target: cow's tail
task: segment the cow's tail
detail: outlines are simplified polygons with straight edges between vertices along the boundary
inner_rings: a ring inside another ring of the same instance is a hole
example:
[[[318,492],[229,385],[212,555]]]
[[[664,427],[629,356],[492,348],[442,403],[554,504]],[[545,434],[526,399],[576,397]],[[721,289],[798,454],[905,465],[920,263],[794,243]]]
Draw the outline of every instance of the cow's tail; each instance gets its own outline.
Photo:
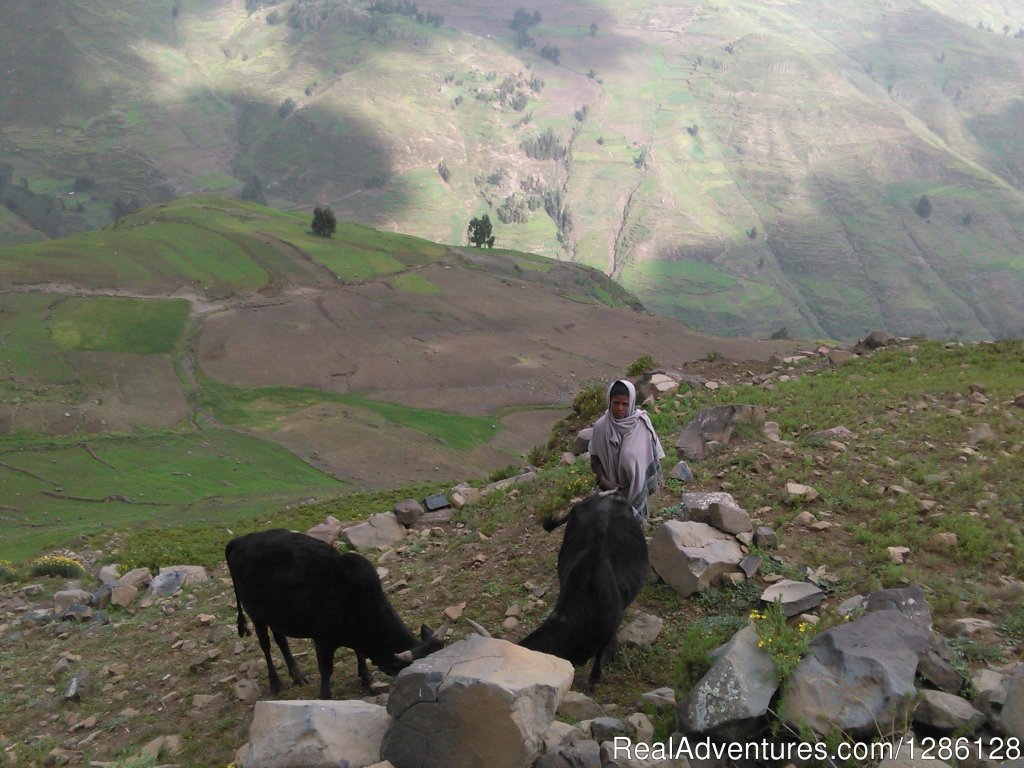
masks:
[[[237,611],[237,629],[239,637],[244,637],[249,635],[250,633],[237,591],[235,588],[235,592]]]
[[[234,594],[236,599],[237,615],[237,629],[239,637],[244,637],[249,635],[250,633],[238,593],[237,586],[234,579],[234,574],[232,574],[232,583]],[[225,549],[225,558],[228,564],[229,572],[231,571],[231,560],[230,553],[236,540],[232,540],[227,545]]]

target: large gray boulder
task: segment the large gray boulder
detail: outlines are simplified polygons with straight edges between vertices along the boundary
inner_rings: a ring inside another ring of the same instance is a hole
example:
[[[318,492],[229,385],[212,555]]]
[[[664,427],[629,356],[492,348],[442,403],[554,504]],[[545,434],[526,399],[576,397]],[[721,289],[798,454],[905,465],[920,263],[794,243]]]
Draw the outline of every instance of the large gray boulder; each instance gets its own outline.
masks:
[[[785,714],[785,723],[797,729],[806,724],[823,738],[836,730],[854,737],[878,736],[904,721],[916,695],[915,678],[919,657],[930,648],[931,632],[927,627],[897,611],[887,610],[868,613],[856,620],[821,633],[810,644],[807,654],[788,680]]]
[[[572,745],[563,745],[544,755],[535,763],[534,768],[602,768],[600,746],[595,740],[584,740]]]
[[[765,420],[765,412],[763,406],[736,404],[708,408],[698,412],[680,435],[675,445],[679,458],[702,460],[708,456],[708,443],[714,442],[728,444],[735,425],[741,423],[763,424]]]
[[[723,574],[735,571],[744,556],[739,544],[734,537],[703,523],[669,520],[655,530],[650,543],[649,554],[651,567],[663,580],[684,597],[705,590],[717,581]]]
[[[256,703],[250,731],[250,741],[237,752],[235,761],[239,768],[336,768],[341,765],[357,768],[364,768],[379,762],[381,743],[392,720],[383,707],[361,701],[295,701],[260,701]]]
[[[716,503],[739,507],[731,494],[721,491],[715,491],[707,492],[697,491],[695,492],[683,492],[680,496],[680,511],[677,518],[683,521],[698,522],[710,524],[711,512],[711,506]]]
[[[928,728],[947,733],[956,732],[960,734],[973,733],[985,719],[984,714],[976,709],[969,701],[954,695],[935,690],[927,690],[920,691],[920,699],[914,714],[914,722]]]
[[[866,613],[885,610],[896,610],[910,618],[917,620],[930,628],[932,624],[931,612],[922,586],[914,585],[909,587],[877,590],[869,594],[864,603],[864,609]]]
[[[1024,740],[1024,664],[1020,664],[1005,682],[1005,697],[999,723],[1000,730],[1007,736]]]
[[[752,727],[765,715],[778,686],[775,666],[768,652],[758,647],[759,637],[755,627],[749,624],[711,654],[715,661],[711,668],[689,692],[677,708],[678,721],[687,733],[739,737]]]
[[[554,718],[558,704],[572,684],[574,671],[569,661],[523,648],[506,641],[472,635],[412,664],[398,675],[388,701],[388,712],[396,719],[384,739],[381,756],[400,768],[529,768],[544,749],[544,738]]]
[[[407,534],[405,527],[399,523],[393,511],[371,515],[365,522],[349,527],[342,532],[340,537],[358,550],[386,549],[404,540]]]
[[[329,515],[325,517],[324,521],[308,529],[306,534],[333,546],[337,540],[345,525],[333,516]]]
[[[632,742],[626,739],[603,742],[600,751],[602,768],[691,768],[691,763],[683,756],[675,757],[679,741],[672,741],[650,745]],[[712,768],[721,764],[701,761],[698,765]]]

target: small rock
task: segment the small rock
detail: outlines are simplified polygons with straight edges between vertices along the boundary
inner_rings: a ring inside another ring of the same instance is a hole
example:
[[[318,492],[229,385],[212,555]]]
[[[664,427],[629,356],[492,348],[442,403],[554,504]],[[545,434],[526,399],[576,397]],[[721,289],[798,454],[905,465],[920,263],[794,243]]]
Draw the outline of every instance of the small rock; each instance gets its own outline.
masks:
[[[621,646],[645,648],[653,644],[664,626],[664,622],[660,617],[640,612],[634,619],[620,629],[617,636],[617,641]]]
[[[783,613],[788,617],[794,616],[818,605],[824,598],[824,592],[812,583],[783,580],[767,588],[760,597],[762,603],[769,605],[777,601],[780,602]]]
[[[772,549],[778,546],[778,537],[774,529],[768,526],[757,526],[754,535],[754,542],[756,546],[765,549]]]
[[[663,687],[645,693],[640,696],[640,704],[646,703],[651,704],[659,711],[662,711],[675,708],[676,704],[676,698],[674,689],[667,687]]]
[[[994,632],[997,628],[996,624],[987,620],[971,617],[965,617],[954,620],[951,624],[953,633],[960,636],[972,637],[980,633],[989,632]]]
[[[787,496],[786,502],[792,504],[798,501],[807,502],[812,502],[820,498],[819,492],[813,487],[793,482],[787,482],[785,488]]]
[[[902,546],[889,546],[887,549],[890,562],[894,564],[903,564],[905,561],[905,556],[911,552],[910,548]]]
[[[569,690],[558,705],[556,713],[565,719],[577,722],[601,717],[605,715],[604,709],[593,699],[585,694]]]
[[[805,526],[810,526],[816,522],[816,518],[811,512],[804,510],[797,515],[792,521],[794,525]]]
[[[941,550],[955,548],[958,546],[958,538],[956,533],[952,532],[940,532],[932,535],[928,540],[928,546],[934,550]]]

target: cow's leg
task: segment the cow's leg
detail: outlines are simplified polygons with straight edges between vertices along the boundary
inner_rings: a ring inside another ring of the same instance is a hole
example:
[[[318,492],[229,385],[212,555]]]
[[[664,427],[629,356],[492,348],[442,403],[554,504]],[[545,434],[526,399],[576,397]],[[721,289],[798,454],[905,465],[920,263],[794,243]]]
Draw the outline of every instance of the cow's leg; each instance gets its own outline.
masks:
[[[253,624],[259,643],[265,658],[268,671],[269,684],[271,692],[276,695],[282,689],[282,684],[274,665],[271,655],[270,640],[267,624],[254,619]]]
[[[331,699],[331,689],[330,685],[333,669],[334,647],[320,641],[315,641],[315,645],[320,679],[320,690],[318,695],[320,699],[327,700]]]
[[[307,683],[308,681],[301,671],[294,657],[291,652],[286,636],[273,629],[273,636],[286,662],[289,674],[292,680],[295,685],[302,685]]]
[[[357,651],[356,653],[358,674],[362,684],[367,690],[371,689],[372,680],[368,668],[365,655]]]

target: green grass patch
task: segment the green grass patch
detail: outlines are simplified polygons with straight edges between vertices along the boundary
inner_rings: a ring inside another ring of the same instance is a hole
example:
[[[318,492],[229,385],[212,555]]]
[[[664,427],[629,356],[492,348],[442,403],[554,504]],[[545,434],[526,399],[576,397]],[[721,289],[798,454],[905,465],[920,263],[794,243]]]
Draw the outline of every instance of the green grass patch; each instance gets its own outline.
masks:
[[[298,498],[342,492],[344,484],[306,464],[276,445],[228,430],[206,430],[200,433],[91,438],[87,446],[74,441],[51,441],[0,450],[0,484],[4,486],[3,535],[0,545],[0,559],[21,560],[45,549],[63,544],[78,536],[146,526],[160,528],[190,520],[199,525],[230,524],[282,506]]]
[[[310,388],[282,387],[243,388],[222,384],[205,379],[202,387],[201,406],[210,408],[218,420],[235,427],[271,431],[280,427],[281,419],[314,405],[322,403],[337,403],[356,407],[381,417],[394,425],[418,431],[456,450],[470,450],[488,442],[503,428],[497,416],[466,416],[454,413],[415,408],[371,399],[365,396],[352,393],[341,395]]]
[[[427,295],[440,294],[441,290],[437,285],[424,278],[420,275],[415,273],[405,273],[398,276],[391,281],[391,284],[398,290],[409,293]]]
[[[57,304],[52,310],[51,331],[55,344],[63,350],[82,350],[147,354],[171,353],[178,342],[188,317],[190,306],[186,300],[148,300],[108,297],[70,298]]]

